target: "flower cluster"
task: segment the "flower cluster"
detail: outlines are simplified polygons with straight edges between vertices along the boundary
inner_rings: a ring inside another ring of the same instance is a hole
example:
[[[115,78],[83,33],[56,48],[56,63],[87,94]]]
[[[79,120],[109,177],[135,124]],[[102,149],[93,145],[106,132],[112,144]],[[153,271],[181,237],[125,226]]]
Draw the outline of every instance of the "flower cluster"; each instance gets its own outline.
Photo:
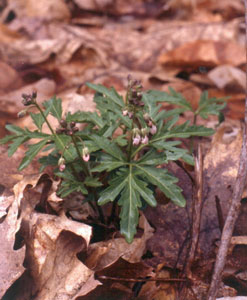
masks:
[[[67,123],[66,121],[62,119],[60,122],[60,127],[56,129],[56,133],[58,134],[65,133],[66,135],[70,135],[70,136],[74,134],[76,132],[80,130],[78,129],[80,128],[76,127],[76,123],[74,122]]]
[[[133,142],[132,140],[133,145],[137,146],[141,143],[142,144],[148,144],[149,140],[148,135],[147,128],[142,128],[141,130],[138,128],[134,128],[133,131]]]
[[[128,79],[128,89],[127,93],[128,99],[129,104],[134,106],[137,107],[142,107],[144,106],[144,102],[140,100],[142,100],[142,86],[140,81],[138,80],[133,80],[131,76],[129,74]]]
[[[153,135],[157,132],[157,128],[156,126],[148,114],[146,114],[148,113],[144,114],[144,116],[143,116],[145,121],[147,125],[150,129],[150,131],[149,131],[151,135]]]
[[[24,106],[28,106],[34,104],[35,104],[37,96],[37,91],[33,91],[32,94],[27,94],[23,93],[22,96],[23,100],[22,98],[22,102]]]

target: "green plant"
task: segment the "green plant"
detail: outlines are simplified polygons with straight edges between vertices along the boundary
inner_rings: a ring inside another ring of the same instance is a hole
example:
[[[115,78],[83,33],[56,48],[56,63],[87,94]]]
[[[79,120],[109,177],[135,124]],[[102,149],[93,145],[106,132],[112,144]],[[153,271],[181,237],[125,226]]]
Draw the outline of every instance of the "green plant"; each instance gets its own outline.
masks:
[[[105,218],[100,207],[110,201],[117,203],[121,208],[120,215],[120,229],[127,242],[132,242],[139,219],[139,210],[143,207],[145,202],[152,206],[156,206],[155,189],[157,187],[178,206],[185,206],[185,200],[182,194],[182,190],[176,185],[178,179],[169,173],[163,165],[171,161],[182,160],[193,165],[193,158],[187,149],[179,147],[181,143],[178,138],[189,138],[195,136],[209,136],[213,134],[214,130],[193,124],[188,121],[177,126],[179,115],[187,110],[194,111],[188,101],[181,95],[170,89],[170,93],[155,91],[142,92],[142,87],[140,82],[129,77],[127,91],[125,99],[117,93],[114,88],[108,89],[104,86],[87,83],[88,87],[96,91],[94,99],[98,111],[92,112],[79,111],[73,114],[68,113],[62,117],[62,109],[61,100],[55,97],[43,103],[42,107],[36,102],[36,93],[29,95],[23,95],[23,104],[28,108],[19,114],[24,115],[30,108],[36,108],[39,113],[29,113],[37,128],[35,131],[7,124],[6,128],[13,133],[0,140],[1,144],[11,142],[8,151],[9,156],[13,155],[19,146],[31,139],[41,139],[37,143],[29,145],[26,153],[18,169],[23,170],[41,150],[48,154],[39,159],[42,172],[46,166],[54,166],[54,174],[61,178],[60,188],[57,192],[60,197],[65,197],[77,190],[86,196],[85,201],[89,201],[91,206],[98,211],[101,222],[105,222]],[[196,119],[197,114],[207,119],[209,114],[219,114],[224,105],[221,99],[209,99],[207,93],[203,93],[198,108],[194,113]],[[59,126],[54,131],[47,118],[50,114],[58,120]],[[170,110],[160,109],[162,101],[174,104],[178,107]],[[42,126],[46,122],[50,130],[50,134],[42,133]],[[85,123],[83,129],[79,130],[76,123]]]

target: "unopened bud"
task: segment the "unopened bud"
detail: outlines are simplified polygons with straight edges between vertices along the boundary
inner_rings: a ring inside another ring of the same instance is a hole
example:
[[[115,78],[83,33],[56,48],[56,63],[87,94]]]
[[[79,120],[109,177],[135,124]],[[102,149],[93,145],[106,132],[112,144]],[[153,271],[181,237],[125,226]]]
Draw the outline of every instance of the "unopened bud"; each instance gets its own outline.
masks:
[[[139,144],[141,140],[141,138],[139,134],[137,135],[133,138],[133,145],[139,145]]]
[[[134,128],[133,131],[133,145],[139,145],[140,141],[141,141],[140,130],[138,128]]]
[[[76,124],[75,122],[71,122],[70,125],[71,128],[74,128]]]
[[[88,162],[90,158],[90,156],[89,151],[87,147],[84,147],[82,150],[82,157],[84,161]]]
[[[145,121],[149,121],[150,119],[150,117],[148,113],[145,113],[143,116]]]
[[[33,95],[23,93],[22,96],[23,100],[22,98],[22,102],[24,106],[28,106],[35,103],[35,101],[33,97],[31,96]]]
[[[153,136],[157,131],[157,129],[156,125],[153,124],[151,128],[150,127],[150,132]]]
[[[63,120],[59,120],[61,121],[59,122],[61,126],[61,127],[66,128],[67,128],[67,122],[66,121],[62,119]]]
[[[57,134],[60,134],[65,132],[65,129],[63,128],[57,128],[56,131]]]
[[[22,118],[26,116],[26,112],[28,111],[25,110],[23,110],[19,112],[18,111],[18,115],[17,113],[18,118]]]
[[[128,74],[127,79],[129,81],[133,80],[132,79],[132,78],[131,74]]]
[[[132,112],[128,112],[128,115],[131,120],[133,117],[133,113]]]
[[[59,160],[58,161],[58,166],[64,165],[65,163],[65,159],[61,156]]]
[[[37,90],[33,90],[32,95],[33,96],[31,96],[33,100],[37,98]]]
[[[63,164],[59,166],[59,171],[62,172],[65,170],[66,166],[67,165]]]
[[[134,136],[139,135],[140,135],[140,131],[139,128],[133,128],[133,134]]]
[[[127,116],[128,114],[128,110],[126,109],[122,111],[123,116]]]
[[[141,139],[141,143],[144,144],[148,144],[149,140],[147,135],[146,135]]]
[[[142,137],[145,137],[147,134],[147,128],[143,128],[142,127],[141,132]]]

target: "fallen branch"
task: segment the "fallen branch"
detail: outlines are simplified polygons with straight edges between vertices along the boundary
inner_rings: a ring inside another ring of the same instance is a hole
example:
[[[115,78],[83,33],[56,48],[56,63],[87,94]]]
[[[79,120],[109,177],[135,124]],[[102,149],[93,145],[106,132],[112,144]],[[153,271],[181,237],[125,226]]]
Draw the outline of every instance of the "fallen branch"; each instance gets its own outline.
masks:
[[[214,271],[209,290],[207,300],[215,300],[219,284],[221,280],[222,273],[225,265],[228,249],[230,244],[235,223],[238,216],[241,204],[240,200],[242,196],[246,181],[247,173],[247,151],[246,147],[247,139],[247,90],[246,88],[245,104],[245,115],[244,120],[243,139],[238,172],[236,180],[233,191],[231,206],[230,206],[221,237],[221,241],[215,264]],[[247,0],[245,0],[245,16],[246,38],[246,50],[247,48]],[[246,51],[246,62],[247,60],[247,49]],[[247,76],[246,77],[246,86],[247,88]],[[245,73],[247,74],[247,68]]]

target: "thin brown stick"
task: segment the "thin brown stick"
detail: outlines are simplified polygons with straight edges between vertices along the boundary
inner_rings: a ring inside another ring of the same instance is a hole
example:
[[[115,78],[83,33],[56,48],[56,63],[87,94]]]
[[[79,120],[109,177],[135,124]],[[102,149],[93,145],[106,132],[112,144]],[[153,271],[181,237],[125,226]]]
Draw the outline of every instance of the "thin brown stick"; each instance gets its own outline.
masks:
[[[198,151],[197,155],[195,159],[195,180],[196,186],[195,184],[194,198],[192,210],[192,224],[191,245],[185,270],[186,272],[186,276],[190,278],[191,278],[191,266],[194,260],[198,243],[200,230],[201,217],[202,203],[203,181],[203,164],[202,153],[201,144],[199,144],[198,147]]]
[[[225,221],[224,223],[224,221],[223,212],[222,214],[222,209],[219,197],[216,195],[215,197],[216,207],[218,219],[219,226],[221,233],[222,233]]]
[[[171,282],[186,282],[190,281],[188,279],[172,278],[145,278],[141,279],[129,278],[123,278],[117,277],[105,276],[101,275],[103,276],[96,276],[97,279],[106,280],[118,281],[131,282],[136,282],[153,281]]]
[[[243,139],[240,157],[239,167],[237,176],[233,191],[232,200],[230,208],[226,219],[221,238],[221,241],[215,264],[214,271],[209,290],[207,300],[215,300],[216,298],[218,287],[221,280],[222,273],[225,265],[227,254],[231,239],[235,223],[238,216],[241,205],[241,199],[246,181],[247,175],[247,119],[247,66],[246,69],[246,84],[245,107],[244,127],[243,134]],[[246,63],[247,61],[247,0],[245,0],[245,16],[246,38]]]

